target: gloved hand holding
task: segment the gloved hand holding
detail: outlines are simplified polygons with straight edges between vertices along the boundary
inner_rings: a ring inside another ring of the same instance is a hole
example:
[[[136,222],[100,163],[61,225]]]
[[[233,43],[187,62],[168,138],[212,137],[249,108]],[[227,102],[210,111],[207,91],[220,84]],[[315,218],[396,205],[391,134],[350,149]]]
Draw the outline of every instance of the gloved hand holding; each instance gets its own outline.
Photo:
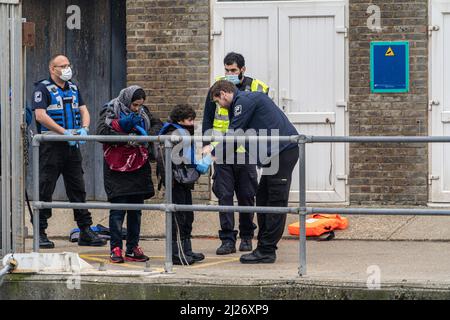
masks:
[[[118,122],[123,131],[127,133],[130,133],[134,127],[135,124],[133,120],[134,116],[133,112],[121,118]]]
[[[81,129],[76,130],[77,135],[84,136],[88,136],[88,133],[86,129],[85,128],[81,128]],[[84,144],[87,142],[85,141],[79,141],[79,144]]]
[[[141,125],[142,120],[143,120],[141,116],[139,114],[133,113],[133,117],[132,119],[134,126]]]
[[[208,155],[211,154],[214,149],[214,146],[211,144],[207,145],[205,145],[202,150],[202,154]]]
[[[133,113],[131,113],[123,117],[119,120],[119,124],[122,129],[127,133],[130,133],[136,125],[140,124],[142,120],[142,117]]]
[[[64,133],[64,135],[71,136],[73,136],[73,132],[70,130],[65,130]],[[68,144],[71,146],[76,146],[78,142],[76,141],[68,141]]]
[[[145,129],[138,125],[137,124],[134,128],[136,129],[139,134],[143,136],[147,136],[147,131],[146,133]]]
[[[196,163],[196,169],[199,173],[204,174],[207,172],[208,172],[209,167],[211,164],[213,160],[211,155],[208,155]]]

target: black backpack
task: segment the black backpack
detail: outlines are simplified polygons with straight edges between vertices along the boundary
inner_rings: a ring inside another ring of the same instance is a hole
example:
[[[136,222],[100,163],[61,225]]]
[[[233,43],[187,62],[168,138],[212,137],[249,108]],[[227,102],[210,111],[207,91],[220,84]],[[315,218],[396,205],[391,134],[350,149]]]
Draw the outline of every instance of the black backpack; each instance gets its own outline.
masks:
[[[184,185],[188,187],[192,187],[199,178],[200,174],[196,169],[195,164],[183,164],[172,164],[172,169],[173,179],[180,184]],[[156,172],[158,183],[158,190],[161,190],[162,186],[165,186],[165,148],[162,142],[157,146],[156,155]],[[186,131],[184,128],[177,124],[171,123],[165,123],[161,130],[160,129],[159,135],[164,135],[172,127],[181,130]],[[194,147],[192,144],[191,148],[191,152],[194,152]]]

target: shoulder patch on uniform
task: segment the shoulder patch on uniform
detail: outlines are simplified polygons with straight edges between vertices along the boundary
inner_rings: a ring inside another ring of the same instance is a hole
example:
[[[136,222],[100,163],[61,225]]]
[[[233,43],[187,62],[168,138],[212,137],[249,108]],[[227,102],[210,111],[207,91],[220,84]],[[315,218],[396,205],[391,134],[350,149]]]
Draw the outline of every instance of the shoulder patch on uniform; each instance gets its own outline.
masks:
[[[34,95],[34,100],[37,104],[38,103],[42,101],[42,92],[40,91],[36,91]]]
[[[234,116],[239,116],[242,112],[242,105],[236,105],[234,109]]]

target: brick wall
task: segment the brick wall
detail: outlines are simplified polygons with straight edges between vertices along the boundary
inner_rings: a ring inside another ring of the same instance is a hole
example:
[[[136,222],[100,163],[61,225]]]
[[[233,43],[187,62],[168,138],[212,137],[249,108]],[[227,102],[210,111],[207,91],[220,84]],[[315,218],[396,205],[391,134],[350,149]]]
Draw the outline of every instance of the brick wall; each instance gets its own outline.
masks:
[[[201,119],[204,102],[209,86],[209,24],[209,0],[127,0],[127,79],[128,85],[136,84],[141,86],[146,90],[148,97],[146,102],[154,114],[165,120],[173,106],[179,103],[188,103],[196,109],[198,116],[197,124],[201,124]],[[200,200],[209,199],[210,196],[208,178],[203,176],[200,182],[195,189],[194,197]]]
[[[428,0],[380,0],[373,3],[364,0],[350,0],[349,53],[349,72],[350,80],[349,111],[350,135],[404,135],[408,136],[427,135],[428,68],[427,31]],[[355,204],[427,204],[427,192],[428,154],[427,145],[421,144],[350,144],[350,203]],[[410,42],[410,93],[394,94],[371,94],[370,89],[370,41],[397,41],[405,40]],[[367,26],[367,7],[372,4],[378,5],[381,10],[381,32],[371,31]]]
[[[428,4],[426,0],[382,0],[372,3],[365,0],[349,0],[350,21],[349,32],[349,75],[350,79],[349,108],[350,135],[427,135],[428,68],[427,31]],[[210,21],[208,0],[127,0],[127,18],[128,84],[140,84],[149,94],[148,104],[153,112],[164,120],[174,104],[188,102],[198,110],[199,119],[202,115],[202,107],[209,84],[209,29]],[[427,204],[428,149],[426,144],[350,144],[350,203],[355,204]],[[391,41],[405,40],[410,42],[410,92],[398,94],[371,94],[370,89],[370,41]],[[381,8],[381,32],[371,31],[367,26],[367,7],[373,3]],[[196,199],[209,199],[209,181],[205,176],[196,190]]]

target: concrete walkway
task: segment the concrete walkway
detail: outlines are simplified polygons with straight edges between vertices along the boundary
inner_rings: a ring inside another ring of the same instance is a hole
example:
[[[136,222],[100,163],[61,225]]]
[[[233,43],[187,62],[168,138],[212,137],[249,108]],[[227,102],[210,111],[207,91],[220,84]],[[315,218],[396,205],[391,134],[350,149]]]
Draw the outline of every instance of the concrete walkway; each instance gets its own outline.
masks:
[[[31,299],[76,299],[80,298],[103,299],[327,299],[450,299],[450,217],[388,216],[348,216],[349,226],[348,230],[336,231],[336,240],[325,242],[307,241],[307,276],[298,277],[298,239],[286,232],[277,252],[278,258],[275,264],[244,265],[239,262],[240,252],[227,256],[216,256],[215,251],[219,243],[217,236],[219,225],[217,213],[199,212],[195,214],[193,248],[207,255],[205,261],[186,267],[175,266],[173,275],[164,272],[165,233],[163,213],[157,212],[144,212],[142,222],[142,238],[141,245],[151,258],[150,264],[151,272],[144,272],[144,263],[128,263],[121,265],[113,265],[108,262],[109,247],[98,248],[80,247],[67,240],[70,229],[76,227],[71,210],[55,210],[49,224],[48,234],[56,243],[56,248],[48,252],[79,252],[80,256],[93,266],[94,272],[81,276],[81,290],[67,290],[65,283],[70,275],[13,275],[5,282],[0,293],[0,299],[12,299],[24,295]],[[94,225],[98,223],[108,226],[108,211],[96,209],[93,213]],[[288,215],[288,224],[297,221],[297,215]],[[27,250],[31,252],[32,240],[27,238]],[[106,271],[97,271],[101,263],[105,265]],[[31,226],[27,221],[27,226],[31,231]]]
[[[244,280],[248,281],[257,280],[295,280],[306,279],[312,281],[334,281],[344,283],[360,283],[366,285],[370,274],[375,270],[379,269],[379,277],[381,284],[400,283],[412,283],[425,286],[436,285],[450,286],[450,243],[444,242],[404,241],[354,241],[344,240],[322,241],[307,241],[307,274],[304,278],[298,276],[299,255],[297,239],[286,239],[281,241],[277,253],[277,261],[273,264],[244,265],[239,262],[240,252],[224,256],[214,254],[219,242],[215,239],[203,239],[193,239],[193,250],[206,254],[206,259],[190,266],[174,266],[174,274],[170,275],[171,278],[188,278],[193,280],[199,278],[220,279],[236,284]],[[62,240],[57,240],[55,249],[45,250],[40,252],[76,252],[96,269],[104,261],[106,270],[118,270],[143,271],[145,263],[128,262],[124,264],[110,264],[109,259],[109,247],[81,247],[74,243]],[[150,266],[153,271],[163,272],[164,262],[165,243],[164,239],[146,239],[139,242],[145,253],[151,257]],[[31,241],[27,241],[27,247],[31,252]]]
[[[285,239],[280,242],[277,261],[273,264],[244,265],[239,262],[240,253],[224,256],[215,255],[218,239],[198,238],[193,240],[194,250],[204,252],[206,260],[187,267],[175,266],[173,274],[164,273],[164,239],[148,239],[140,241],[145,253],[151,256],[150,267],[152,272],[143,272],[145,263],[110,264],[108,260],[109,248],[80,247],[65,240],[56,240],[56,248],[45,252],[79,252],[80,256],[93,266],[93,271],[80,276],[80,290],[67,290],[67,282],[71,274],[10,275],[0,291],[0,299],[191,299],[450,299],[450,243],[439,241],[383,241],[335,240],[327,242],[307,241],[307,276],[298,277],[298,240]],[[106,271],[96,270],[103,261]],[[27,239],[27,249],[31,251],[31,241]]]

